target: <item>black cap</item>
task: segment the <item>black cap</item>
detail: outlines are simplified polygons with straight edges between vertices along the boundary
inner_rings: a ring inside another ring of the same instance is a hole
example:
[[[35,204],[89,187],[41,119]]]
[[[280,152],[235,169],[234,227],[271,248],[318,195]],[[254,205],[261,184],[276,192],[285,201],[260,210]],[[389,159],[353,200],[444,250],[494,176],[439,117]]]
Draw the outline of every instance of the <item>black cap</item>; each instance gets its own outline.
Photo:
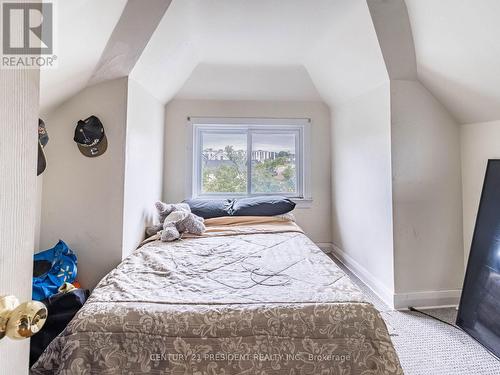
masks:
[[[45,125],[44,121],[41,119],[39,119],[38,132],[38,137],[42,147],[45,147],[47,144],[49,140],[49,138]]]
[[[102,155],[107,150],[107,140],[102,123],[96,116],[91,116],[84,120],[79,120],[75,129],[74,140],[76,142],[79,149],[82,154],[88,157],[94,157]]]
[[[38,176],[43,173],[46,168],[46,160],[42,145],[41,144],[39,140],[38,145],[38,149],[37,168],[37,176]]]
[[[46,130],[44,121],[41,119],[39,119],[38,130],[38,147],[37,170],[37,176],[43,173],[46,168],[46,158],[43,149],[48,142],[49,138]]]

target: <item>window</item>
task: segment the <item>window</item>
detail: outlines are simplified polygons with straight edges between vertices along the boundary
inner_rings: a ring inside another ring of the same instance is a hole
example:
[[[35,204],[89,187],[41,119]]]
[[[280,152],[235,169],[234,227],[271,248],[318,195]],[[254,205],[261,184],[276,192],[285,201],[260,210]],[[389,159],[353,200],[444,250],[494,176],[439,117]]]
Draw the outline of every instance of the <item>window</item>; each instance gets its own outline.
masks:
[[[305,127],[311,122],[306,119],[192,119],[193,132],[193,197],[221,197],[268,195],[276,194],[299,198],[304,198],[304,139]]]

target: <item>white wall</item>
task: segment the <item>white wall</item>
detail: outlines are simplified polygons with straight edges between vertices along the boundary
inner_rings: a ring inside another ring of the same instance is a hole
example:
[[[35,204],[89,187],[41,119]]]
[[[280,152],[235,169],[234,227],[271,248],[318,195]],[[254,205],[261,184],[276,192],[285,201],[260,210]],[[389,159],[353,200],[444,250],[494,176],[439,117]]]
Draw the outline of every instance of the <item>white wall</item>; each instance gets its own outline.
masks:
[[[500,159],[500,121],[493,121],[493,122],[469,124],[461,126],[462,177],[463,185],[463,217],[464,239],[464,261],[466,266],[470,249],[480,199],[487,165],[488,159]]]
[[[409,305],[438,305],[458,303],[463,275],[462,211],[459,127],[447,111],[419,82],[394,80],[391,85],[392,129],[392,153],[395,271],[395,303],[397,307],[405,307]]]
[[[459,127],[443,106],[417,81],[392,80],[389,85],[370,92],[347,104],[333,109],[332,152],[333,240],[337,254],[376,292],[390,305],[400,308],[412,305],[421,306],[453,304],[458,302],[463,277],[462,198]]]
[[[100,279],[122,260],[122,233],[124,198],[123,194],[125,153],[125,136],[127,109],[127,78],[122,78],[86,88],[47,116],[45,120],[50,139],[46,148],[47,168],[43,176],[43,193],[40,244],[42,250],[51,247],[61,238],[78,254],[78,279],[84,288],[93,288]],[[94,158],[87,158],[80,153],[73,139],[76,122],[93,114],[100,118],[105,128],[109,147],[104,155]]]
[[[311,131],[312,157],[312,196],[313,200],[311,208],[296,209],[294,212],[298,222],[312,240],[318,243],[331,243],[331,229],[330,148],[329,142],[330,136],[330,118],[328,106],[320,102],[287,102],[265,101],[220,101],[186,100],[175,99],[166,105],[165,135],[165,165],[163,199],[167,201],[177,202],[187,198],[186,183],[186,173],[192,173],[186,166],[185,160],[190,140],[187,139],[187,116],[239,117],[312,118]]]
[[[151,224],[156,214],[154,207],[154,201],[161,200],[163,177],[163,152],[164,130],[164,106],[139,84],[129,77],[128,84],[128,98],[126,140],[126,145],[123,230],[123,252],[122,257],[129,255],[140,243],[144,239],[145,227]]]
[[[0,130],[2,135],[0,141],[0,295],[15,295],[23,302],[31,299],[32,272],[36,213],[36,168],[39,90],[39,71],[35,69],[0,69]],[[17,375],[28,374],[29,340],[18,341],[5,338],[0,341],[0,375]],[[21,24],[13,23],[12,31],[21,36],[22,29]]]
[[[332,198],[333,241],[336,255],[352,268],[361,278],[390,305],[394,288],[393,266],[391,160],[390,89],[388,83],[340,107],[332,108],[332,131],[331,138],[332,160]]]

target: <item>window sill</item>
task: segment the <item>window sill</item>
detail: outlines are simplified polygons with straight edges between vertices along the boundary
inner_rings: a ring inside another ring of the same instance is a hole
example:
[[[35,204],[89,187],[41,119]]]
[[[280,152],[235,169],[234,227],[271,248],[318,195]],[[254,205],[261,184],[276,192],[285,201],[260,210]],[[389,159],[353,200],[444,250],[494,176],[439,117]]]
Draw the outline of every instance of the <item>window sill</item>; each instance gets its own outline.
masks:
[[[295,209],[308,209],[312,208],[313,201],[312,199],[300,198],[291,198],[291,199],[296,205]]]

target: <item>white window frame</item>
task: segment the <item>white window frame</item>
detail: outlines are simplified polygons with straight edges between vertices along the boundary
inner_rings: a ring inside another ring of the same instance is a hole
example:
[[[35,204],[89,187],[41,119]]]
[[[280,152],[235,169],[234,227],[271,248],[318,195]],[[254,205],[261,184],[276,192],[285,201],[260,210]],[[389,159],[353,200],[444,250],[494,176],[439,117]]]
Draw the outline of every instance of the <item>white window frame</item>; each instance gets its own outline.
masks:
[[[309,145],[311,120],[304,118],[279,118],[235,118],[189,117],[188,122],[188,139],[192,139],[190,147],[188,146],[187,170],[193,173],[187,173],[186,186],[186,198],[205,198],[209,199],[272,195],[280,194],[298,201],[310,201],[310,166]],[[247,135],[247,150],[251,150],[252,134],[284,132],[296,132],[296,141],[297,193],[259,193],[249,194],[251,181],[251,169],[249,164],[247,168],[247,193],[201,193],[201,170],[202,136],[203,132],[213,132],[218,130],[225,133],[243,133]]]

